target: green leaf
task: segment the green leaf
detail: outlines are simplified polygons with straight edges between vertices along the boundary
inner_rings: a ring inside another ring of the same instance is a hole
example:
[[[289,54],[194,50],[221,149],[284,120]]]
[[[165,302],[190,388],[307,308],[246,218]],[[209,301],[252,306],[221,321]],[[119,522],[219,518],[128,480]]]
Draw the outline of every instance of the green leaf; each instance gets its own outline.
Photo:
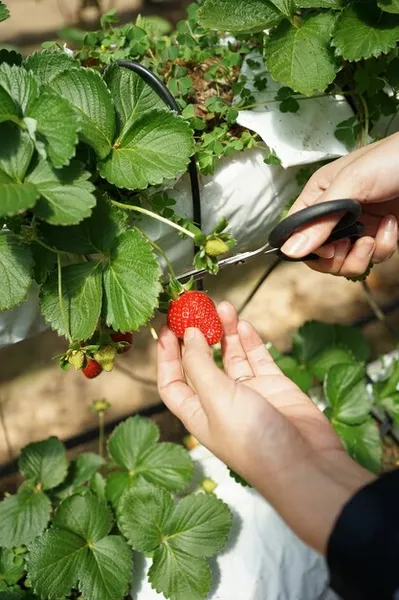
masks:
[[[87,544],[85,540],[69,531],[52,529],[43,534],[30,549],[27,566],[29,577],[35,593],[41,597],[52,598],[62,598],[69,594],[72,588],[76,586],[79,574],[83,570],[83,566],[88,553]]]
[[[77,254],[110,253],[119,234],[127,228],[129,216],[127,211],[115,207],[107,200],[106,196],[98,196],[97,203],[92,212],[92,215],[76,226],[63,227],[50,226],[44,223],[40,223],[40,232],[45,242],[49,245],[63,251]]]
[[[75,495],[68,498],[62,502],[55,514],[53,524],[55,528],[63,529],[72,532],[86,540],[92,542],[97,542],[106,536],[111,529],[112,521],[112,517],[111,512],[105,503],[100,500],[94,495],[90,493],[86,495]]]
[[[8,497],[0,503],[0,547],[9,548],[30,544],[46,527],[50,517],[51,504],[46,495],[42,492],[26,487],[17,494]]]
[[[105,314],[106,323],[116,331],[134,331],[145,325],[151,318],[158,303],[158,298],[161,288],[159,281],[161,270],[150,245],[146,239],[137,230],[131,230],[123,233],[117,239],[108,263],[104,270]]]
[[[251,485],[236,472],[229,468],[229,475],[239,484],[243,487],[252,487]]]
[[[388,397],[384,398],[380,401],[380,404],[392,419],[395,421],[396,425],[399,425],[399,394],[395,393]]]
[[[127,471],[116,471],[107,476],[105,487],[105,495],[107,499],[115,509],[117,508],[124,492],[131,487],[134,487],[133,479]]]
[[[131,580],[133,560],[131,552],[124,539],[120,536],[109,536],[97,542],[92,546],[91,551],[88,555],[80,585],[84,600],[122,600],[127,595]]]
[[[362,131],[362,125],[358,119],[358,118],[354,116],[341,122],[337,124],[334,134],[336,138],[344,144],[349,151],[354,149]]]
[[[113,98],[117,115],[118,125],[118,140],[121,144],[125,136],[134,123],[146,113],[156,109],[164,109],[168,108],[158,95],[144,80],[141,76],[127,69],[114,64],[109,67],[106,72],[105,80]]]
[[[326,376],[324,387],[326,397],[333,411],[333,419],[349,425],[355,425],[360,424],[366,420],[369,414],[372,404],[372,398],[366,389],[365,370],[364,365],[354,363],[352,364],[337,364],[331,367]]]
[[[276,363],[283,373],[297,385],[304,392],[308,391],[311,387],[313,382],[313,378],[311,373],[305,368],[301,365],[293,358],[289,356],[280,356],[276,361]]]
[[[399,14],[399,0],[379,0],[378,5],[383,11],[390,13]]]
[[[260,32],[268,28],[273,26],[280,21],[282,16],[275,6],[266,0],[205,0],[198,13],[199,20],[202,26],[206,28],[237,33],[251,33]]]
[[[168,521],[166,527],[168,534],[167,541],[169,546],[180,550],[197,557],[210,557],[215,555],[225,546],[232,524],[232,515],[228,507],[214,495],[197,494],[185,497],[178,503]]]
[[[118,511],[118,524],[123,534],[134,549],[145,553],[154,551],[162,543],[163,535],[166,530],[166,525],[174,509],[174,504],[170,494],[165,489],[158,489],[148,486],[141,486],[127,491],[121,500]]]
[[[42,489],[47,490],[55,487],[61,483],[65,478],[67,473],[67,463],[65,446],[57,437],[51,437],[46,440],[29,444],[22,450],[19,461],[19,469],[22,475],[27,479],[31,480],[35,485],[39,485]]]
[[[29,246],[23,243],[12,233],[0,231],[0,280],[2,284],[0,287],[0,311],[10,310],[22,302],[26,297],[29,288],[32,282],[32,276],[33,258]]]
[[[347,451],[352,457],[355,460],[365,468],[372,472],[377,473],[381,472],[382,450],[382,445],[380,436],[377,425],[371,418],[359,425],[352,426],[339,422],[333,422],[334,427],[345,447]]]
[[[15,584],[22,578],[24,571],[24,562],[23,557],[15,554],[13,550],[2,548],[4,549],[0,549],[0,587],[3,581],[8,587]],[[1,592],[0,597],[1,599]]]
[[[204,557],[214,556],[225,544],[232,524],[232,515],[228,507],[215,496],[202,494],[186,497],[175,506],[169,493],[165,490],[149,486],[128,490],[124,495],[118,511],[118,523],[121,530],[133,548],[146,552],[154,552],[152,565],[149,571],[149,580],[153,588],[167,598],[179,600],[193,599],[204,600],[210,590],[211,578],[210,571]]]
[[[8,121],[9,120],[17,122],[19,121],[19,112],[15,103],[9,94],[4,88],[0,87],[0,122]]]
[[[333,365],[340,364],[351,364],[354,360],[353,354],[347,348],[335,347],[327,349],[309,362],[309,369],[319,381],[323,381],[325,376]]]
[[[387,14],[380,10],[374,2],[358,2],[345,8],[339,16],[333,34],[333,44],[336,48],[336,52],[348,61],[355,61],[375,57],[388,52],[395,47],[399,38],[399,17]]]
[[[78,223],[90,215],[96,203],[96,199],[93,193],[95,188],[89,180],[91,174],[84,170],[84,165],[77,161],[73,161],[67,166],[61,169],[54,169],[45,161],[41,160],[31,174],[26,178],[26,182],[33,183],[40,194],[40,197],[35,206],[35,215],[46,222],[56,225],[70,225]]]
[[[49,159],[55,167],[59,168],[69,163],[70,159],[74,156],[76,147],[78,140],[78,133],[79,127],[77,115],[69,103],[58,95],[50,91],[46,91],[42,93],[29,110],[29,116],[37,121],[37,134],[44,137],[44,146]]]
[[[151,585],[155,590],[166,598],[176,600],[203,600],[208,596],[211,586],[211,571],[205,559],[191,556],[180,550],[169,546],[163,546],[156,550],[153,559],[153,563],[148,572],[148,578]]]
[[[2,123],[0,126],[0,194],[1,198],[0,207],[0,216],[13,216],[24,212],[35,205],[38,195],[36,187],[29,183],[22,183],[30,163],[34,149],[33,143],[30,138],[27,132],[23,131],[13,123]]]
[[[34,52],[25,59],[23,64],[26,70],[32,72],[40,85],[44,85],[50,83],[53,78],[68,69],[79,67],[79,62],[64,52],[59,50],[52,50],[48,49]]]
[[[56,264],[57,260],[57,256],[55,253],[48,250],[40,244],[33,242],[30,246],[34,262],[34,279],[39,285],[43,283],[54,268]]]
[[[119,513],[119,526],[133,547],[145,551],[154,551],[153,562],[148,575],[152,587],[167,598],[179,600],[192,599],[204,599],[209,592],[211,583],[211,573],[203,556],[211,556],[220,550],[226,542],[232,521],[231,513],[227,506],[214,496],[202,495],[185,497],[175,508],[171,497],[165,490],[148,487],[139,488],[125,492]]]
[[[110,94],[101,76],[92,69],[70,69],[58,75],[52,79],[49,85],[75,108],[80,118],[81,128],[80,136],[83,141],[92,146],[99,158],[103,159],[110,153],[115,131],[115,113]]]
[[[91,479],[91,478],[105,463],[104,459],[99,455],[92,453],[82,453],[70,463],[68,474],[62,485],[58,487],[55,491],[58,498],[65,498],[71,495],[75,492]]]
[[[193,463],[191,457],[183,447],[169,443],[157,443],[159,431],[155,424],[148,420],[138,417],[133,417],[128,419],[114,430],[108,442],[108,451],[110,456],[117,465],[125,469],[128,473],[112,473],[107,480],[107,496],[114,506],[116,506],[124,490],[145,483],[157,485],[172,491],[178,491],[184,489],[192,479],[193,471]]]
[[[69,331],[73,340],[80,341],[89,339],[95,331],[100,314],[102,301],[102,276],[101,263],[89,262],[62,267],[62,289],[64,309],[68,323]],[[62,336],[66,334],[64,322],[58,296],[58,273],[54,271],[42,286],[41,291],[41,311],[47,323]]]
[[[4,63],[0,65],[0,86],[6,90],[22,113],[24,114],[29,104],[35,101],[39,94],[38,84],[32,73],[29,73],[21,67],[15,65],[13,66]]]
[[[121,536],[107,536],[112,524],[111,515],[105,503],[90,493],[83,496],[73,496],[63,501],[55,515],[53,528],[40,537],[31,548],[28,559],[28,575],[36,594],[49,598],[59,598],[69,594],[72,588],[78,587],[85,600],[122,600],[127,593],[131,578],[132,566],[131,552]]]
[[[149,419],[145,419],[138,416],[129,418],[114,429],[108,441],[108,452],[113,461],[119,466],[124,468],[129,471],[134,469],[142,456],[148,448],[158,442],[160,433],[157,425]]]
[[[12,180],[18,183],[23,181],[31,161],[34,150],[33,143],[27,132],[23,131],[13,123],[2,123],[0,126],[0,172],[5,173]],[[0,213],[4,214],[3,194],[2,199]],[[10,211],[13,215],[18,213],[10,207]]]
[[[295,5],[296,3],[297,8],[322,8],[339,9],[343,7],[347,2],[347,0],[295,0]]]
[[[294,13],[296,9],[296,5],[294,4],[294,0],[269,0],[271,4],[273,4],[279,12],[280,11],[284,16],[288,17],[291,17]]]
[[[111,183],[121,188],[136,190],[146,188],[150,185],[161,184],[164,179],[171,179],[186,170],[189,159],[193,151],[193,142],[191,130],[187,122],[180,117],[170,112],[162,111],[151,111],[134,123],[128,132],[124,134],[123,140],[114,146],[110,155],[104,160],[99,163],[100,174]]]
[[[357,361],[365,362],[369,359],[370,353],[370,348],[361,331],[355,327],[344,325],[336,325],[324,323],[316,321],[309,321],[302,326],[295,334],[293,340],[293,354],[300,363],[308,364],[327,350],[333,347],[339,347],[349,350]]]
[[[308,96],[317,91],[324,91],[331,82],[335,79],[336,73],[339,69],[339,64],[334,56],[331,46],[331,35],[335,20],[334,13],[323,12],[303,18],[299,27],[293,26],[290,22],[284,21],[271,33],[265,45],[265,56],[266,64],[274,80],[292,88],[296,91]]]
[[[399,387],[399,360],[395,360],[391,365],[389,371],[389,375],[387,379],[382,383],[381,381],[381,388],[378,392],[379,399],[383,399],[389,397],[397,392]]]
[[[0,22],[4,21],[9,18],[9,11],[6,5],[2,2],[0,2]]]

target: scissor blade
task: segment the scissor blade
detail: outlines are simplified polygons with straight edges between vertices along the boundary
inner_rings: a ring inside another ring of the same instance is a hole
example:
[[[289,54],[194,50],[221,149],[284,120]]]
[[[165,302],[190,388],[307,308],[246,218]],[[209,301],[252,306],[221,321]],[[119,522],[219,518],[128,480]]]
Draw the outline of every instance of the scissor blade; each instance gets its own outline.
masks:
[[[279,248],[274,248],[266,250],[265,251],[263,246],[262,248],[255,251],[243,253],[239,254],[235,256],[229,257],[218,262],[219,270],[223,269],[229,266],[236,265],[240,265],[245,263],[249,260],[261,254],[266,254],[275,253]],[[178,276],[177,278],[182,284],[193,278],[195,282],[202,279],[210,273],[205,269],[194,269]]]

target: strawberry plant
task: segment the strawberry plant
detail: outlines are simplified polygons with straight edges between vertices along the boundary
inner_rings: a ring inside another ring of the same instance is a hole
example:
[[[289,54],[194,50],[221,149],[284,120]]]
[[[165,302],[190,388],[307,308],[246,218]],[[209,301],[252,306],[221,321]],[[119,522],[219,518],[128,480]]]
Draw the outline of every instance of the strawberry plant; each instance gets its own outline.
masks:
[[[19,470],[24,480],[16,494],[7,496],[0,503],[0,597],[5,600],[33,600],[59,598],[90,600],[122,600],[127,596],[132,580],[134,560],[133,550],[152,557],[152,564],[147,575],[153,588],[170,600],[202,599],[208,595],[211,584],[211,573],[207,559],[218,553],[226,542],[233,519],[229,508],[213,494],[201,493],[183,494],[193,476],[193,462],[187,451],[180,445],[158,442],[159,430],[152,421],[139,417],[131,417],[116,428],[108,439],[108,459],[93,453],[83,453],[68,462],[64,445],[55,437],[30,444],[21,451]],[[183,496],[177,503],[172,494]]]
[[[24,58],[14,52],[2,51],[0,59],[0,269],[3,285],[0,291],[0,312],[12,309],[23,301],[34,281],[40,288],[41,311],[46,321],[58,334],[67,338],[70,347],[59,359],[63,369],[72,366],[90,378],[112,369],[117,355],[128,348],[131,333],[148,324],[159,305],[163,284],[175,277],[172,265],[162,249],[142,232],[140,219],[143,215],[167,224],[179,234],[191,239],[198,249],[195,264],[217,273],[217,256],[233,247],[234,241],[226,230],[227,222],[223,219],[214,232],[203,233],[197,225],[175,214],[173,204],[161,188],[185,173],[194,151],[194,138],[189,122],[166,105],[159,91],[160,83],[155,90],[136,72],[105,60],[90,61],[84,50],[74,56],[52,46]],[[163,275],[160,260],[166,264],[168,273]],[[4,19],[9,14],[1,5]]]
[[[374,418],[375,410],[379,403],[377,399],[377,390],[383,384],[373,383],[367,373],[367,363],[370,358],[370,347],[359,329],[351,326],[334,325],[313,321],[305,324],[294,334],[292,354],[288,356],[282,355],[273,347],[268,347],[282,371],[324,408],[326,414],[347,450],[352,457],[369,470],[376,472],[381,471],[382,451],[382,440]]]
[[[231,32],[240,37],[244,34],[248,40],[251,35],[261,40],[265,67],[275,81],[283,85],[275,99],[281,101],[280,108],[282,112],[296,112],[299,108],[299,103],[309,97],[322,94],[344,94],[355,110],[354,117],[340,123],[336,130],[336,136],[350,147],[357,143],[367,143],[372,126],[383,117],[387,120],[386,131],[397,113],[399,17],[399,5],[396,1],[374,0],[203,0],[199,13],[199,21],[203,27],[224,32]]]

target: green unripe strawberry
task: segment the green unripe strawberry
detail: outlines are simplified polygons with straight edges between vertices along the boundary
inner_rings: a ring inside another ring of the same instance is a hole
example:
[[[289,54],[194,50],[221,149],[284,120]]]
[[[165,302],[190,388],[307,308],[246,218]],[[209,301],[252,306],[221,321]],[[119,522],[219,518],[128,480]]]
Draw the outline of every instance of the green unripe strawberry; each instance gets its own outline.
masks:
[[[68,362],[78,371],[82,369],[84,364],[85,358],[85,353],[81,350],[74,350],[69,353],[68,358]]]
[[[104,346],[97,351],[94,355],[94,359],[100,364],[104,371],[109,372],[113,370],[115,359],[117,355],[117,349],[113,346]]]
[[[220,255],[224,254],[229,251],[229,247],[227,243],[222,240],[218,238],[214,238],[208,240],[205,244],[205,250],[206,254],[212,257],[216,257]]]

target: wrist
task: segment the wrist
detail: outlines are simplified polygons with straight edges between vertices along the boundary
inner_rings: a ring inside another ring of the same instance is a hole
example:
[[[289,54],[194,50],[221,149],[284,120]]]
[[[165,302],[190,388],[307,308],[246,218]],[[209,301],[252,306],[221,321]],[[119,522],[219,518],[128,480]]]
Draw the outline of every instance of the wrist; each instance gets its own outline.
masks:
[[[336,522],[345,504],[363,487],[372,481],[375,477],[355,462],[342,450],[335,450],[328,454],[313,456],[300,462],[281,474],[273,489],[262,491],[262,485],[258,486],[259,491],[270,501],[280,515],[297,535],[306,543],[321,553],[325,554],[329,538],[334,528]]]

